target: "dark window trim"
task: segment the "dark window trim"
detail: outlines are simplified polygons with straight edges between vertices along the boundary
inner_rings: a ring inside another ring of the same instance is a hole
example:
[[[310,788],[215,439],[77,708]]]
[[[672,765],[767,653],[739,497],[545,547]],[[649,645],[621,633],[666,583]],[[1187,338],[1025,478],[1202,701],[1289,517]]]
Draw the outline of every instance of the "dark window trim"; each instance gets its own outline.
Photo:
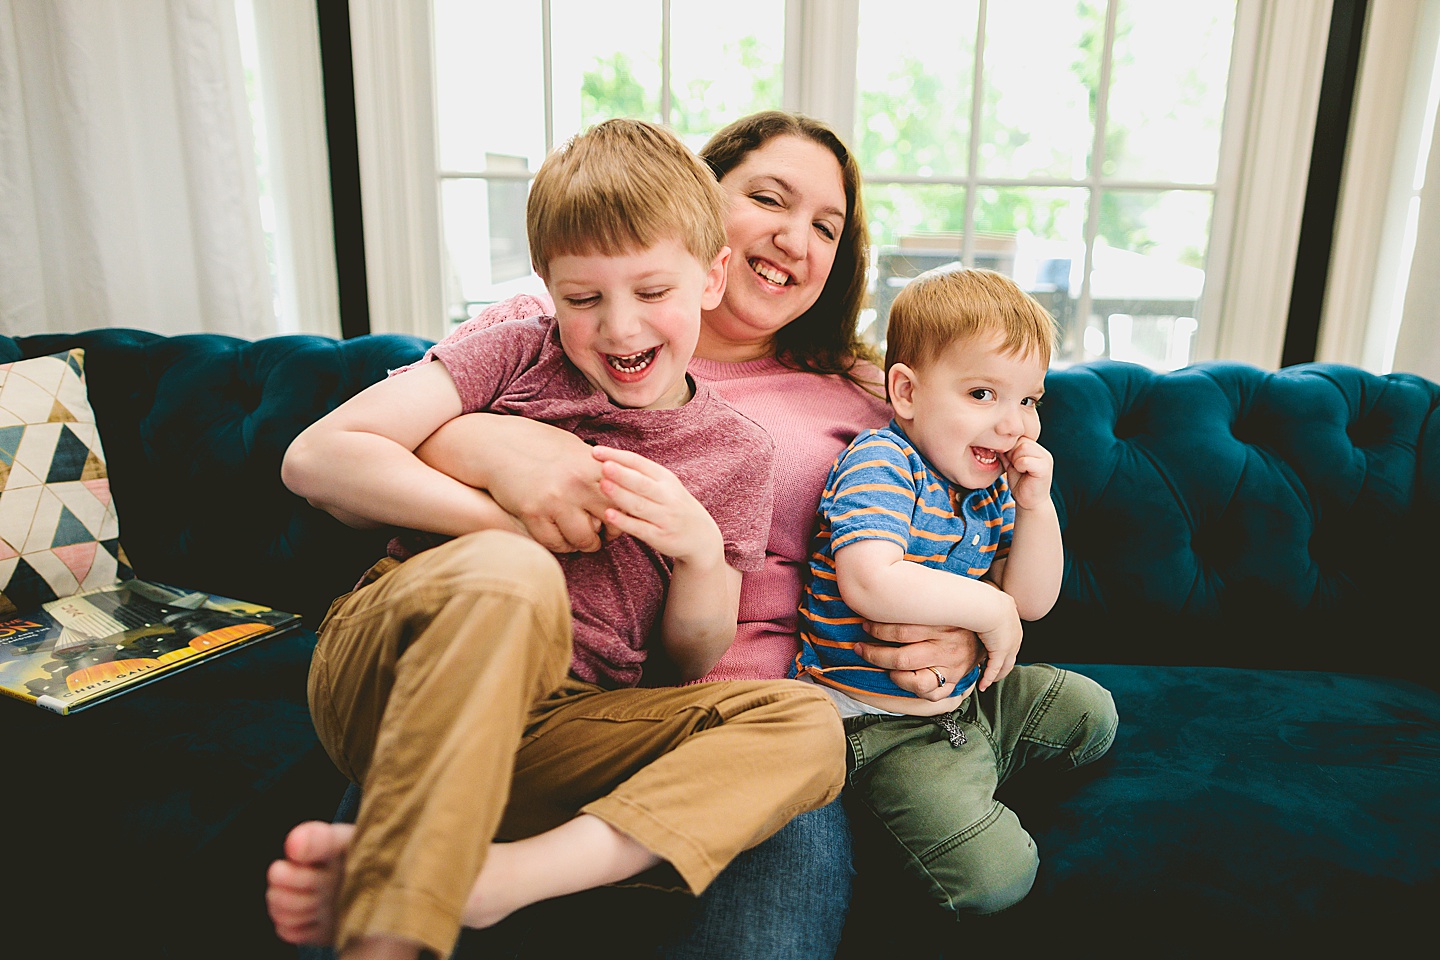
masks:
[[[1281,362],[1282,367],[1315,360],[1325,293],[1328,283],[1342,175],[1360,59],[1368,0],[1334,0],[1319,101],[1313,145]]]
[[[325,104],[332,211],[342,337],[347,339],[370,333],[367,281],[350,22],[348,4],[345,0],[317,0],[316,5]]]

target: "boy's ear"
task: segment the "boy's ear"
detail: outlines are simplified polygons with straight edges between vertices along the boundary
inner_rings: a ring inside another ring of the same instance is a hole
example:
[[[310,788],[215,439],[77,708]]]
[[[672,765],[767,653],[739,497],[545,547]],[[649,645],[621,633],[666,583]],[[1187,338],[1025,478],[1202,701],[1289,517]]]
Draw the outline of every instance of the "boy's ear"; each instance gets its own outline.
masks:
[[[907,364],[895,363],[887,370],[886,379],[888,396],[893,410],[897,417],[906,420],[913,420],[914,406],[914,399],[913,395],[916,382],[916,374]]]
[[[731,247],[723,246],[707,271],[701,306],[703,310],[713,310],[719,306],[725,293],[728,274],[728,263],[731,253]]]

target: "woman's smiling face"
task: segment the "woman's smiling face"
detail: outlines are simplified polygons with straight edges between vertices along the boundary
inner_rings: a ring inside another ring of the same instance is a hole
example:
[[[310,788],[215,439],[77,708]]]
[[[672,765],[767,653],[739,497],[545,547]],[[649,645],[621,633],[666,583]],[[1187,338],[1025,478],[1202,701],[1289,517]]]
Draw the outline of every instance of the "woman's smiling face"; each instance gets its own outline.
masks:
[[[773,335],[815,303],[829,278],[846,218],[846,201],[840,164],[829,148],[806,138],[782,134],[751,152],[720,180],[729,200],[726,218],[727,239],[732,251],[725,297],[717,308],[706,312],[697,355],[713,360],[732,361],[773,355]]]

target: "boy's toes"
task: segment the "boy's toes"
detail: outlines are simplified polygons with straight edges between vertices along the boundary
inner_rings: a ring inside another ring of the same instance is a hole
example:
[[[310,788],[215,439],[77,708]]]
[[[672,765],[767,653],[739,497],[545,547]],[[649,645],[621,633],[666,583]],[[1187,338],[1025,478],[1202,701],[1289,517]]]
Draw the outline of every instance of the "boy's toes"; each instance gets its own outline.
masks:
[[[286,837],[284,847],[286,858],[297,863],[323,866],[343,856],[353,838],[354,828],[352,824],[329,823],[321,821],[308,821],[295,826]]]

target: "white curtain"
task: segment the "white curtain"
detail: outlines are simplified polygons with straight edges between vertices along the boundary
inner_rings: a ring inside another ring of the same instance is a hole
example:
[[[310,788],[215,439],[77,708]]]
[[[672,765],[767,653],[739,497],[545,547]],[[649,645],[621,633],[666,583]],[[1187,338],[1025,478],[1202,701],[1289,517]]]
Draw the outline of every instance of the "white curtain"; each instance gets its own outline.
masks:
[[[1418,374],[1440,382],[1440,273],[1434,266],[1440,258],[1440,122],[1436,122],[1426,168],[1426,175],[1419,199],[1414,250],[1401,320],[1395,346],[1393,369]]]
[[[254,142],[244,85],[233,0],[0,0],[0,333],[14,336],[112,326],[137,327],[163,333],[218,332],[253,339],[275,332],[275,308],[261,225]]]

